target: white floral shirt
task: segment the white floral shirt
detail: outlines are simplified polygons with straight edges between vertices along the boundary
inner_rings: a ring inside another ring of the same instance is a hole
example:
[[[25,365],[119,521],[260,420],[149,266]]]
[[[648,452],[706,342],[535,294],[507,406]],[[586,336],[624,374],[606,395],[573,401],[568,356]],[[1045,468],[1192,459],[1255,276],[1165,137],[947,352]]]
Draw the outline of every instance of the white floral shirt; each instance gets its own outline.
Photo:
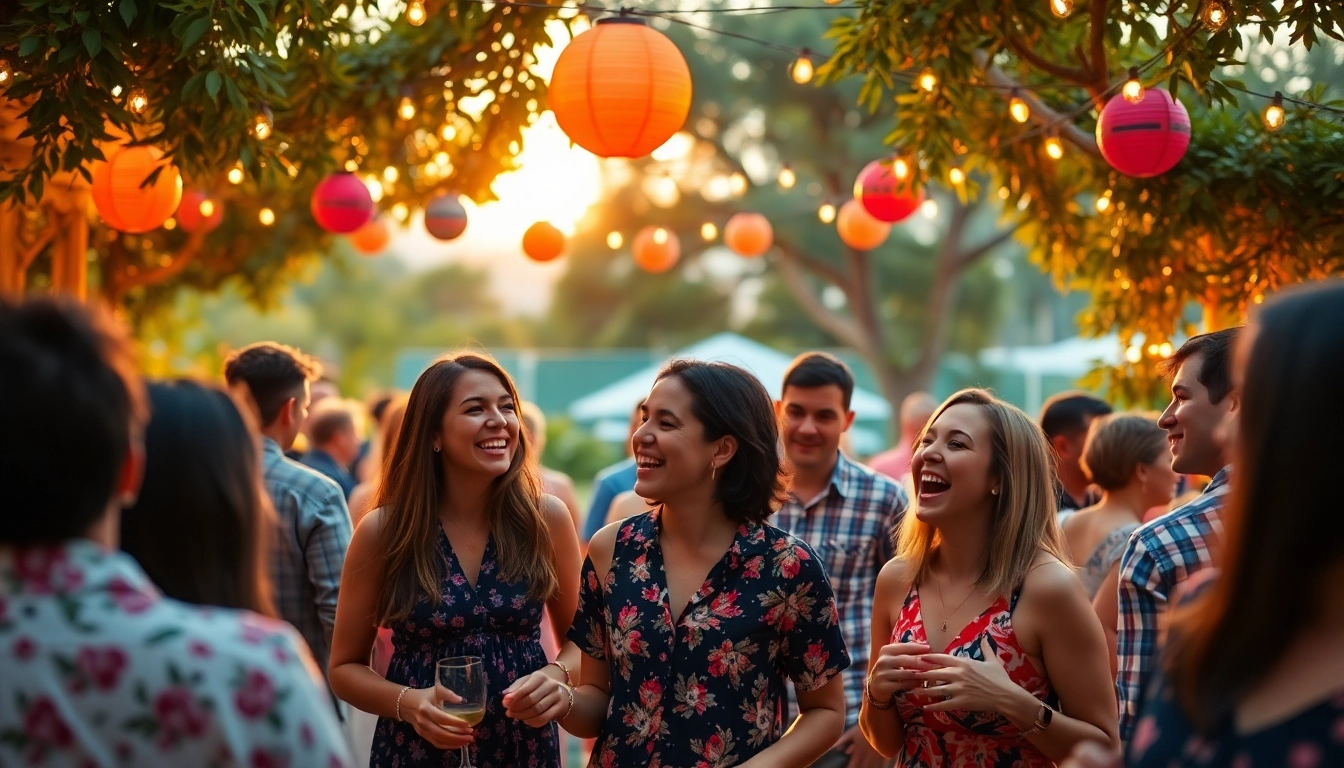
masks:
[[[82,539],[54,547],[0,548],[0,766],[244,766],[248,768],[339,768],[353,764],[324,686],[304,644],[290,626],[249,612],[192,606],[162,596],[131,557]]]

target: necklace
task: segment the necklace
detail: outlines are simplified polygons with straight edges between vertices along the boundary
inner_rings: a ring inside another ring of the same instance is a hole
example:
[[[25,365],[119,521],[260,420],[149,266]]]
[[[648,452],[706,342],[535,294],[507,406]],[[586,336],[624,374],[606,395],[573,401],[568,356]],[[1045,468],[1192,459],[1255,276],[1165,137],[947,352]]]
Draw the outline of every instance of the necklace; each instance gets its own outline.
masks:
[[[941,584],[936,584],[940,607],[944,612],[944,617],[939,630],[946,633],[949,619],[959,611],[976,591],[976,585],[972,585],[971,589],[966,596],[951,613],[947,613],[941,589]]]

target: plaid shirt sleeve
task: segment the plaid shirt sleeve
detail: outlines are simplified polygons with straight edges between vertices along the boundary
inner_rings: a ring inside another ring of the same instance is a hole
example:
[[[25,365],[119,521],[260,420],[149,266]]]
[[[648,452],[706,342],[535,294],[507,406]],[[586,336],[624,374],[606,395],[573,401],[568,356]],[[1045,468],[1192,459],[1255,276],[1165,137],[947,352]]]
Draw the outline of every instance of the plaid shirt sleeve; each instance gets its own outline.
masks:
[[[1123,743],[1128,743],[1136,721],[1144,690],[1155,662],[1159,636],[1159,622],[1168,602],[1164,568],[1160,559],[1161,547],[1151,547],[1145,529],[1141,528],[1130,540],[1122,557],[1119,578],[1117,643],[1118,665],[1117,685],[1120,709],[1120,735]]]
[[[352,524],[342,492],[334,483],[313,483],[307,490],[300,533],[303,544],[303,552],[307,567],[307,578],[313,591],[315,607],[329,648],[334,630],[339,585],[345,556],[352,536]]]

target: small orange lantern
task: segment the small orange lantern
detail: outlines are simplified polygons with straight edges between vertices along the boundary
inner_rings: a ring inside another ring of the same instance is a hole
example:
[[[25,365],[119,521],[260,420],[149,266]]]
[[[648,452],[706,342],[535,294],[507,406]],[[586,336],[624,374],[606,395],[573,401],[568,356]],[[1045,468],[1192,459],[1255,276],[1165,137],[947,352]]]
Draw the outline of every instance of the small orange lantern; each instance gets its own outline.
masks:
[[[382,217],[376,217],[349,235],[350,241],[357,251],[366,256],[372,256],[381,253],[387,245],[390,239],[390,232],[386,222]]]
[[[680,253],[679,239],[673,232],[661,227],[646,227],[637,234],[631,245],[631,250],[635,263],[642,269],[650,273],[660,273],[668,271],[679,261]]]
[[[724,229],[724,242],[731,250],[743,257],[757,257],[768,251],[773,242],[772,226],[764,216],[758,213],[739,213],[730,218]]]
[[[837,219],[837,230],[842,241],[848,246],[857,250],[870,250],[882,244],[888,237],[892,228],[891,224],[880,221],[867,212],[859,201],[850,199],[841,206]]]
[[[141,233],[148,232],[161,226],[177,209],[182,196],[183,185],[180,174],[174,165],[163,163],[163,152],[156,147],[141,145],[119,149],[115,148],[107,154],[107,161],[94,163],[91,170],[92,180],[92,196],[100,217],[112,228],[127,233]],[[160,166],[164,166],[154,183],[142,186],[151,173]]]
[[[547,262],[555,259],[564,253],[566,238],[558,229],[548,222],[542,221],[535,223],[528,228],[524,234],[522,242],[522,247],[525,254],[531,259],[538,262]]]
[[[692,86],[689,69],[679,49],[665,36],[645,25],[641,19],[622,16],[598,20],[593,28],[575,37],[558,57],[548,90],[548,103],[560,127],[573,142],[598,156],[636,158],[650,154],[682,127],[690,111]]]

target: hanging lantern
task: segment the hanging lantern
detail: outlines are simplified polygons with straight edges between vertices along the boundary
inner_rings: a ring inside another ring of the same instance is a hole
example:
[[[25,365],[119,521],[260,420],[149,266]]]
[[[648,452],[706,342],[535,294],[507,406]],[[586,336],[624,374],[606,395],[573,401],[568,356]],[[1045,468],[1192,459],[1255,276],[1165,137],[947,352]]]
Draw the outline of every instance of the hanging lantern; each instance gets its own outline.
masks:
[[[524,234],[522,242],[522,247],[525,254],[531,259],[538,262],[547,262],[555,259],[564,253],[566,242],[565,235],[548,222],[543,221],[535,223],[528,228]]]
[[[1164,88],[1146,88],[1140,101],[1132,104],[1122,96],[1112,97],[1102,110],[1096,129],[1096,140],[1103,156],[1111,166],[1121,173],[1140,178],[1152,177],[1166,172],[1176,165],[1185,154],[1191,138],[1190,120],[1186,108]]]
[[[576,36],[558,57],[548,90],[548,100],[559,126],[574,143],[601,157],[641,158],[660,146],[683,126],[690,110],[692,87],[689,69],[682,54],[668,38],[645,25],[642,20],[623,16],[598,20],[593,28]]]
[[[467,225],[467,213],[456,194],[448,194],[433,198],[425,208],[424,223],[427,230],[436,239],[450,241],[462,235]]]
[[[643,270],[650,273],[660,273],[668,271],[679,261],[680,253],[679,240],[675,234],[666,228],[658,227],[646,227],[637,234],[631,245],[631,250],[634,261]]]
[[[199,190],[192,190],[184,193],[174,217],[185,231],[193,233],[203,229],[206,233],[212,231],[223,221],[223,206],[221,201]]]
[[[871,216],[882,222],[891,223],[900,222],[915,212],[923,200],[923,191],[913,187],[907,163],[905,178],[900,178],[894,162],[874,161],[867,165],[859,175],[855,183],[854,196]]]
[[[738,213],[729,219],[724,229],[724,242],[735,253],[744,257],[757,257],[767,252],[773,243],[773,233],[771,223],[760,213]]]
[[[330,174],[316,186],[311,199],[311,212],[317,223],[328,232],[343,234],[354,232],[368,222],[373,212],[374,203],[366,185],[352,174],[344,172]]]
[[[840,238],[848,246],[857,250],[870,250],[884,243],[891,231],[891,225],[872,217],[858,200],[845,201],[840,209],[836,224]]]
[[[141,233],[148,232],[161,226],[178,207],[182,197],[182,183],[180,174],[174,165],[163,162],[163,152],[156,147],[142,145],[110,150],[106,162],[95,162],[92,167],[92,196],[100,216],[111,228],[128,233]],[[154,183],[145,185],[145,180],[159,167],[163,167]]]
[[[372,256],[381,253],[385,248],[390,240],[390,231],[385,220],[381,217],[375,217],[348,236],[350,241],[357,251],[366,256]]]

